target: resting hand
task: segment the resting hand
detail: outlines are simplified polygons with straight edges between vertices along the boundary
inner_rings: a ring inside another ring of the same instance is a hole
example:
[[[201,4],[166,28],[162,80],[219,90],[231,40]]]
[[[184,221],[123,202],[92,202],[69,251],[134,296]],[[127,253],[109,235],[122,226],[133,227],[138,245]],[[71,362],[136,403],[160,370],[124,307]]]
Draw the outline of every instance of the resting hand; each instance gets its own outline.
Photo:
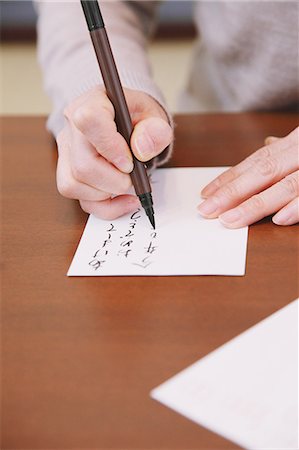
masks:
[[[299,222],[299,127],[282,139],[270,137],[266,139],[264,147],[257,151],[240,163],[222,174],[204,188],[201,193],[202,197],[207,199],[198,207],[200,214],[207,218],[214,218],[219,217],[220,221],[228,228],[239,228],[253,223],[271,214],[276,213],[272,219],[276,225],[290,225]]]
[[[65,109],[66,125],[57,137],[58,152],[57,181],[58,190],[63,196],[74,199],[78,199],[83,210],[103,219],[113,219],[133,210],[140,204],[137,196],[126,194],[132,184],[129,174],[133,168],[132,157],[128,146],[124,138],[118,133],[114,120],[114,109],[104,90],[98,87],[80,96]],[[164,111],[154,99],[146,94],[141,92],[125,89],[126,98],[134,127],[131,140],[131,147],[137,158],[145,162],[156,156],[168,146],[172,139],[172,131],[167,121],[167,117]]]

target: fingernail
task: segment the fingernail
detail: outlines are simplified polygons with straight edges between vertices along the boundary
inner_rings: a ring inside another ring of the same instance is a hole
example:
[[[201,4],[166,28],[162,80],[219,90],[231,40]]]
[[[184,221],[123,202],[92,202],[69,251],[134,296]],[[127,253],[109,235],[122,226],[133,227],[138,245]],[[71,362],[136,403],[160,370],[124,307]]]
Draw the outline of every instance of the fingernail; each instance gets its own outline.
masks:
[[[289,221],[291,218],[290,212],[286,210],[280,210],[272,219],[273,223],[274,223],[278,225],[286,225]]]
[[[239,209],[234,209],[227,212],[226,212],[220,216],[219,215],[219,219],[224,225],[227,224],[231,224],[238,221],[241,217],[241,213]]]
[[[199,205],[198,209],[199,213],[205,217],[211,216],[213,214],[217,211],[218,207],[218,203],[212,198],[205,201],[201,204]]]
[[[121,171],[127,173],[128,173],[132,172],[133,168],[133,164],[132,160],[128,157],[126,156],[122,156],[113,160],[113,164]]]
[[[265,139],[265,145],[269,145],[273,142],[279,139],[280,138],[278,138],[274,136],[267,136]]]
[[[146,132],[139,135],[137,136],[135,140],[135,145],[138,152],[142,160],[147,160],[151,159],[154,155],[154,150],[155,150],[153,141],[147,133]]]

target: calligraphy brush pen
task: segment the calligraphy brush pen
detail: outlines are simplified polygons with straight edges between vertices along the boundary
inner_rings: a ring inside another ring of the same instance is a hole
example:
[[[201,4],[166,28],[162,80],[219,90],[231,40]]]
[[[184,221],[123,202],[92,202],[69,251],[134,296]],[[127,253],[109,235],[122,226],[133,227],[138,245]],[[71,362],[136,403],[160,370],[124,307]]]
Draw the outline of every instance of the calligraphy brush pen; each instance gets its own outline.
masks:
[[[96,55],[99,64],[107,94],[115,109],[115,121],[119,132],[123,136],[131,151],[130,140],[133,129],[133,127],[130,115],[112,52],[103,20],[97,0],[81,0],[81,3]],[[135,157],[131,150],[134,166],[133,170],[130,174],[135,191],[150,221],[151,225],[155,228],[153,204],[150,185],[145,165]]]

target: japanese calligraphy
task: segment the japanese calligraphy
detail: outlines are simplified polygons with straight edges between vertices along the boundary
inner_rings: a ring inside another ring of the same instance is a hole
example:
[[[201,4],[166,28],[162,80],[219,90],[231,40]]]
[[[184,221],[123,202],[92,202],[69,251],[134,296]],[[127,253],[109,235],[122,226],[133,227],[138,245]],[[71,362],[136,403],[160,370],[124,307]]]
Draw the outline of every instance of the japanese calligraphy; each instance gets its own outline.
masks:
[[[134,265],[141,267],[145,269],[153,262],[153,258],[151,258],[151,257],[157,249],[158,247],[156,244],[157,232],[155,231],[150,233],[150,240],[144,248],[144,252],[145,254],[140,261],[136,262],[133,262]]]
[[[124,260],[133,265],[146,269],[149,265],[153,263],[153,257],[158,248],[157,243],[157,232],[150,230],[144,234],[143,246],[140,246],[140,235],[137,244],[136,241],[136,234],[138,230],[138,224],[142,216],[143,215],[139,207],[137,210],[130,215],[127,226],[119,231],[113,222],[107,225],[101,242],[89,261],[88,264],[96,271],[103,269],[109,260],[112,260],[115,256],[120,260]]]
[[[104,265],[106,261],[106,257],[107,257],[109,253],[109,249],[108,248],[109,246],[112,242],[112,233],[117,231],[114,224],[112,223],[111,222],[106,230],[106,234],[107,233],[101,245],[100,246],[93,255],[93,259],[89,261],[89,265],[95,270],[101,269],[100,268]]]

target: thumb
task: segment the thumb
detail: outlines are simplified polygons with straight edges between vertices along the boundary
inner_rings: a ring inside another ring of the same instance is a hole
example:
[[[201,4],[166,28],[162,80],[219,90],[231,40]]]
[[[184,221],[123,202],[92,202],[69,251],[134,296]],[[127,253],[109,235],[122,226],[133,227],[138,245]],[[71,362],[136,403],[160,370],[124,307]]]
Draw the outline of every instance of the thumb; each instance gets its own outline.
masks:
[[[147,118],[137,123],[134,128],[131,139],[131,148],[137,158],[141,161],[145,162],[160,154],[171,142],[173,138],[173,131],[169,124],[161,118],[151,117],[152,118]]]

